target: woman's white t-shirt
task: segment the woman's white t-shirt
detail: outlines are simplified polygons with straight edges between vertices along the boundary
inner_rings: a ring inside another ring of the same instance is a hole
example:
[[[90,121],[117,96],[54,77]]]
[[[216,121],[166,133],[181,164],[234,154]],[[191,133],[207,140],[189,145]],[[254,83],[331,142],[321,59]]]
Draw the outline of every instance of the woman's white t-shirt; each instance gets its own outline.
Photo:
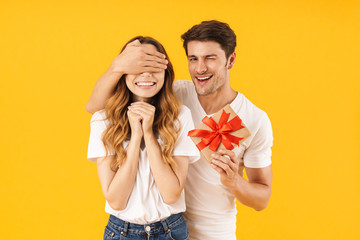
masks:
[[[113,210],[106,201],[105,211],[108,213],[128,222],[140,224],[146,224],[162,220],[173,214],[186,211],[184,191],[183,191],[178,201],[171,205],[164,203],[151,172],[146,149],[140,149],[139,164],[137,174],[133,189],[125,209],[120,211]],[[181,126],[176,144],[174,149],[173,156],[189,156],[189,163],[193,163],[199,159],[199,152],[195,145],[187,135],[190,130],[194,129],[191,113],[187,107],[182,105],[181,112],[178,116]],[[91,130],[88,148],[88,159],[95,162],[97,158],[106,156],[106,151],[102,141],[102,135],[107,126],[106,116],[104,111],[99,111],[93,114],[90,125]],[[129,141],[125,141],[123,145],[126,150]],[[157,142],[161,143],[160,138]]]

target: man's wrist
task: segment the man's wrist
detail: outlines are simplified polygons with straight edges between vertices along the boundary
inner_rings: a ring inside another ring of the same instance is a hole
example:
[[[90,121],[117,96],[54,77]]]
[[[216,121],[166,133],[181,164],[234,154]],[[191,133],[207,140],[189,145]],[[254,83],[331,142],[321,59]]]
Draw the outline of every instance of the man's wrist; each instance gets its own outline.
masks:
[[[121,76],[125,74],[124,70],[119,66],[114,66],[113,64],[111,65],[110,66],[108,70],[108,73],[113,76],[116,77],[120,78]]]
[[[234,193],[238,191],[240,191],[238,190],[242,188],[241,187],[246,181],[240,174],[236,174],[234,178],[234,180],[231,186],[229,186],[229,189]]]

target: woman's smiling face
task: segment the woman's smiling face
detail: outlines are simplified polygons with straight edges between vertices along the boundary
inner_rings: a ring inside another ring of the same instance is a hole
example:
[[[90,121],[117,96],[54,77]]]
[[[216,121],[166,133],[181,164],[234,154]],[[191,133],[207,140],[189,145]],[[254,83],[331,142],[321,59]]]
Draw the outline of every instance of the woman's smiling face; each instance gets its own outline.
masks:
[[[126,75],[125,79],[127,87],[132,93],[135,101],[145,100],[145,101],[154,96],[160,91],[164,84],[165,74],[165,69],[160,72],[146,72],[136,75]],[[153,50],[157,50],[155,46],[151,44],[143,44],[144,47]]]

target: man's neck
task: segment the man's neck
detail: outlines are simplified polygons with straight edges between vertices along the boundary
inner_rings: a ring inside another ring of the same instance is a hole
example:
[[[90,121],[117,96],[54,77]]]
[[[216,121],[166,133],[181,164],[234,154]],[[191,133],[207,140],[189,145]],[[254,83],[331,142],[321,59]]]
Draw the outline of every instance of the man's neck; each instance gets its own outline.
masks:
[[[236,98],[237,94],[237,92],[230,87],[229,88],[218,91],[206,96],[198,96],[199,101],[202,107],[208,116],[209,115],[215,113],[220,110],[225,106],[230,103]]]

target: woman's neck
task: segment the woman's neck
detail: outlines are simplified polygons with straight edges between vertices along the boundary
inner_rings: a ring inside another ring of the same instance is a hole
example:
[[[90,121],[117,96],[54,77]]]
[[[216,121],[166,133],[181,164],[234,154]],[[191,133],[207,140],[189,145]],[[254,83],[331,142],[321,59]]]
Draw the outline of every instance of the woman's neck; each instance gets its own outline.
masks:
[[[145,102],[150,103],[152,102],[152,98],[148,98],[142,97],[132,94],[131,98],[131,102]]]

